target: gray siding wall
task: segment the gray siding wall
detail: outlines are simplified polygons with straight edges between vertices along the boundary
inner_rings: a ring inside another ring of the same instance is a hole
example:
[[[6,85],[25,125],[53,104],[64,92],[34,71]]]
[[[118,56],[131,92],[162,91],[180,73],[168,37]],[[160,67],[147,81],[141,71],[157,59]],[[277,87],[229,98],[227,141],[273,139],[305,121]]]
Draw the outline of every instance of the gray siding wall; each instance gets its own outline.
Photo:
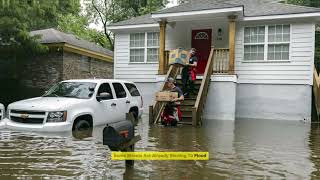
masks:
[[[270,84],[307,84],[312,85],[312,78],[314,58],[315,30],[315,24],[311,23],[298,23],[291,23],[291,38],[289,53],[290,58],[290,62],[244,62],[243,60],[244,54],[243,50],[244,32],[244,26],[254,26],[255,24],[238,24],[237,28],[236,37],[236,41],[235,68],[239,83]],[[262,25],[268,25],[268,23],[260,22],[256,24]],[[290,24],[285,22],[279,22],[279,24]]]

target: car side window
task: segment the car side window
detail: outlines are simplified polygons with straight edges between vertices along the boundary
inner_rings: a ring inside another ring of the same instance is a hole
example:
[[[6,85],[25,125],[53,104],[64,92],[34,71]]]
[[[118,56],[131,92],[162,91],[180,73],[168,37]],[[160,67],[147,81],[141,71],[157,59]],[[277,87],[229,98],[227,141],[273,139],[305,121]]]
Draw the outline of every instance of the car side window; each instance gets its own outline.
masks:
[[[116,97],[119,98],[125,98],[127,96],[126,93],[125,89],[123,87],[120,83],[113,83],[113,86],[116,93]]]
[[[137,88],[134,84],[129,83],[125,83],[125,87],[126,86],[128,90],[132,97],[133,96],[140,96],[140,94]]]
[[[98,90],[97,95],[100,95],[102,93],[109,93],[111,96],[110,100],[111,99],[113,99],[113,94],[109,83],[104,83],[102,84],[101,84]]]

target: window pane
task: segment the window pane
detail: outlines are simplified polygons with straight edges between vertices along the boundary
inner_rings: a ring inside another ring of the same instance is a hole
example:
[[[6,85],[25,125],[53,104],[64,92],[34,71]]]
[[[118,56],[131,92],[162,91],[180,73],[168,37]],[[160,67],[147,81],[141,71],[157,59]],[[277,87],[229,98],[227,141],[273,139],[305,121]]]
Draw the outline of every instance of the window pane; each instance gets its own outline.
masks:
[[[251,53],[257,53],[257,48],[259,47],[255,46],[251,46]]]
[[[244,60],[264,60],[264,45],[245,45],[244,50]]]
[[[284,44],[286,45],[269,45],[268,48],[268,60],[289,60],[289,44]]]
[[[275,34],[275,26],[269,26],[268,29],[268,33],[271,34]]]
[[[289,60],[289,52],[282,52],[282,60]]]
[[[252,35],[250,40],[252,40],[249,42],[253,43],[257,43],[257,41],[258,43],[257,38],[258,40],[257,35],[253,34],[255,35]]]
[[[244,56],[244,60],[250,60],[250,54],[249,53],[245,53]]]
[[[144,62],[144,49],[130,49],[130,62]]]
[[[282,25],[277,25],[276,28],[276,33],[278,34],[282,34]]]
[[[264,53],[264,46],[258,46],[258,53]]]
[[[268,52],[268,60],[274,60],[274,53],[272,52]]]
[[[158,48],[148,48],[147,53],[147,61],[150,62],[158,62],[159,53]]]
[[[133,33],[135,34],[130,34],[130,47],[144,47],[145,38],[145,34],[143,33]]]
[[[282,45],[282,51],[287,52],[289,52],[289,45]]]
[[[147,46],[159,46],[159,33],[157,32],[150,32],[152,33],[147,33]]]
[[[269,26],[268,29],[268,41],[271,42],[289,42],[290,40],[290,25],[278,25],[274,26]]]
[[[275,59],[273,60],[281,60],[281,52],[277,52],[279,51],[275,52]]]
[[[283,33],[290,34],[290,25],[284,25],[283,28]]]
[[[265,31],[265,27],[264,26],[261,26],[257,27],[246,27],[244,31],[244,42],[247,43],[256,43],[260,42],[258,43],[264,42]]]
[[[250,28],[245,28],[244,37],[244,42],[246,43],[250,43]]]
[[[275,41],[278,42],[282,42],[282,34],[276,34],[276,38]]]
[[[126,86],[128,90],[132,97],[133,96],[140,96],[140,94],[138,90],[134,84],[129,83],[125,83],[125,87]]]
[[[117,99],[118,98],[125,98],[127,96],[125,90],[121,84],[119,83],[112,83],[113,86],[116,94]]]
[[[264,53],[258,53],[257,60],[264,60]]]
[[[290,34],[283,34],[283,41],[285,42],[289,42],[290,40]]]
[[[113,99],[113,94],[110,87],[109,83],[105,83],[101,84],[98,90],[97,95],[100,95],[102,93],[109,93],[111,96],[110,100],[111,99]]]
[[[258,37],[258,41],[259,43],[263,43],[265,38],[265,36],[263,35],[259,35]]]

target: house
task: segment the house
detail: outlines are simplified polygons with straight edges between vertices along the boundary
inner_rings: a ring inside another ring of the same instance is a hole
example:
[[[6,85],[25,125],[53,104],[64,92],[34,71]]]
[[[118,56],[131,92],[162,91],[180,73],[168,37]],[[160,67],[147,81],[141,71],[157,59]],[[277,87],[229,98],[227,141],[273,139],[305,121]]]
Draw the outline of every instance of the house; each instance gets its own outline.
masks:
[[[43,89],[45,89],[62,80],[71,79],[94,78],[113,78],[113,52],[107,49],[101,47],[93,43],[78,38],[74,35],[65,33],[54,29],[45,29],[30,32],[33,35],[40,35],[41,37],[40,42],[49,47],[49,53],[29,60],[24,65],[23,78],[28,87],[37,87]]]
[[[7,86],[0,88],[0,92],[3,92],[2,102],[6,104],[18,99],[40,95],[51,86],[60,81],[68,79],[97,78],[113,78],[113,52],[88,41],[78,38],[74,35],[61,32],[55,29],[43,29],[41,30],[31,31],[31,35],[40,35],[40,43],[48,46],[49,50],[47,53],[38,55],[34,57],[18,60],[14,63],[14,60],[0,60],[0,69],[4,68],[2,72],[11,71],[15,73],[8,74],[2,73],[0,79],[5,79]],[[21,89],[21,92],[16,92],[16,89]],[[10,85],[10,82],[14,82],[19,81]],[[11,76],[9,77],[2,77],[3,76]],[[8,96],[15,96],[11,98]]]
[[[153,109],[157,106],[154,102],[154,93],[160,90],[166,76],[167,68],[166,51],[181,47],[185,49],[196,48],[199,59],[197,79],[201,81],[204,90],[208,86],[207,93],[200,92],[207,97],[197,96],[196,103],[205,105],[202,114],[204,118],[230,120],[245,118],[285,120],[310,120],[311,111],[315,42],[315,27],[320,18],[320,9],[286,4],[268,0],[200,0],[157,11],[150,14],[111,24],[108,29],[115,33],[114,67],[114,77],[118,79],[125,79],[137,82],[143,92],[146,105],[154,104]],[[192,112],[192,118],[197,114],[199,107],[194,106]],[[210,79],[210,83],[205,82],[207,75]],[[208,70],[206,75],[206,66]]]

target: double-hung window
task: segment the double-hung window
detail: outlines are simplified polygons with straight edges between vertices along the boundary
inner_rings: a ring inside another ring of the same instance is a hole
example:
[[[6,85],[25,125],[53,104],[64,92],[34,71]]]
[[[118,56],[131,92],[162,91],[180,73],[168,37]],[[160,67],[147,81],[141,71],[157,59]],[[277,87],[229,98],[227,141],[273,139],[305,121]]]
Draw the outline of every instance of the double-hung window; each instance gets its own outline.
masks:
[[[266,26],[246,27],[244,29],[244,61],[285,61],[289,60],[290,35],[290,25],[270,25]]]
[[[159,33],[157,32],[146,32],[144,33],[136,33],[130,34],[130,62],[138,62],[142,63],[151,62],[158,62],[159,58]]]

